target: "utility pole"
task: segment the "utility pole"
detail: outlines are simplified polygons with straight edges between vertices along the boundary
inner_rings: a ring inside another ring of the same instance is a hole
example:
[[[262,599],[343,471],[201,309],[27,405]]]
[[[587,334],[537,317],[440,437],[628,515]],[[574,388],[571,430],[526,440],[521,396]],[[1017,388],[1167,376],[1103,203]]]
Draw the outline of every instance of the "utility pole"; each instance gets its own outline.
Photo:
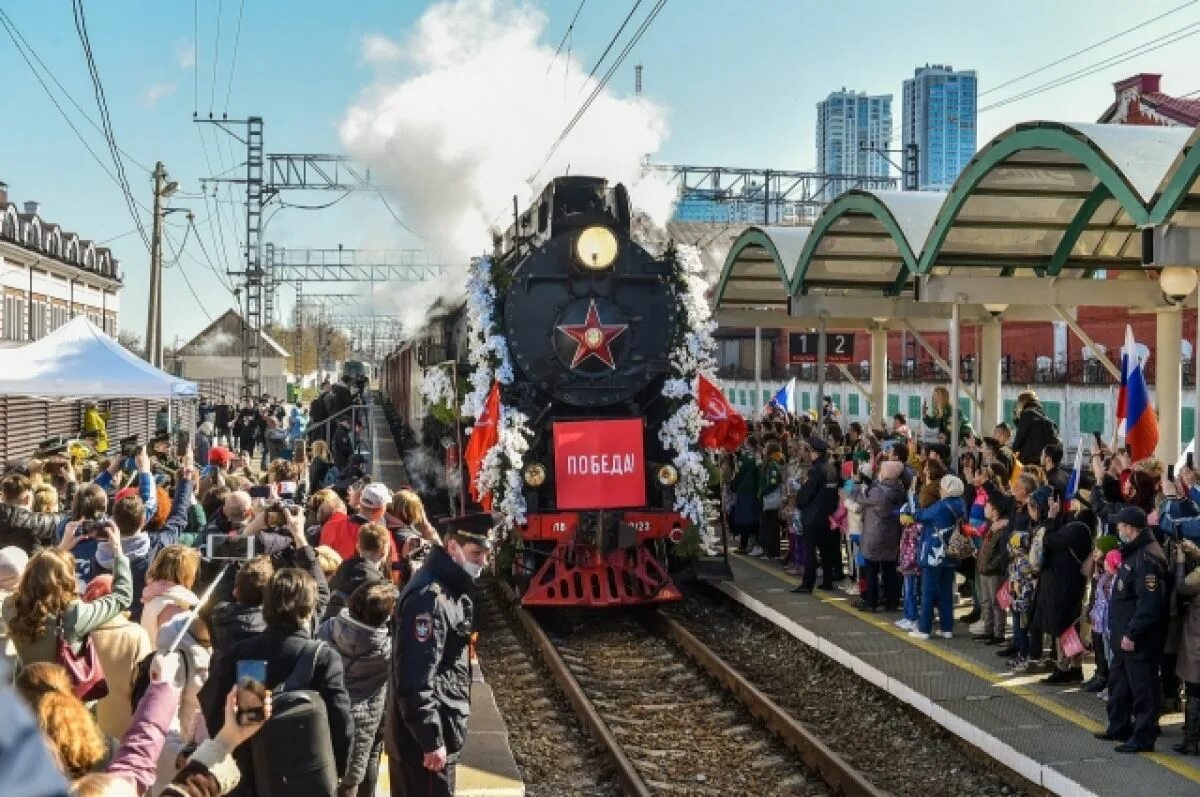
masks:
[[[160,160],[156,165],[153,174],[154,181],[153,196],[153,226],[152,230],[149,292],[146,339],[146,360],[156,368],[162,368],[161,310],[162,306],[162,250],[164,213],[163,199],[170,194],[166,181],[167,173],[163,164]]]

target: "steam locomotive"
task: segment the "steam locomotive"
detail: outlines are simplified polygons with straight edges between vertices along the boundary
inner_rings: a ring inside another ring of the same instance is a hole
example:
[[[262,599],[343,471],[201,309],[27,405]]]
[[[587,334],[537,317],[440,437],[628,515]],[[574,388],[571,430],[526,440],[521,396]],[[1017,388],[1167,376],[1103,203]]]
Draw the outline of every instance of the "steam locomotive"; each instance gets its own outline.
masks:
[[[507,340],[516,378],[503,390],[502,401],[528,415],[534,435],[522,472],[528,514],[514,566],[524,605],[610,606],[666,602],[680,599],[667,568],[670,547],[683,538],[684,520],[673,508],[676,472],[657,435],[669,409],[661,387],[670,370],[668,355],[680,325],[669,283],[670,262],[650,253],[631,238],[632,214],[627,189],[596,177],[557,177],[497,242],[493,266],[507,287],[496,301],[496,319]]]
[[[521,470],[528,521],[517,530],[518,543],[507,559],[525,606],[613,607],[669,602],[681,599],[668,570],[669,553],[682,539],[686,522],[673,508],[677,473],[657,434],[670,409],[661,389],[670,371],[668,355],[680,331],[667,258],[654,255],[631,238],[632,214],[627,188],[596,177],[570,176],[552,180],[531,207],[514,216],[513,225],[495,239],[493,262],[498,286],[494,317],[508,344],[515,379],[502,389],[502,402],[525,413],[533,436]],[[415,427],[415,392],[410,386],[420,366],[447,358],[465,360],[464,313],[449,310],[422,340],[390,356],[383,369],[383,388]]]

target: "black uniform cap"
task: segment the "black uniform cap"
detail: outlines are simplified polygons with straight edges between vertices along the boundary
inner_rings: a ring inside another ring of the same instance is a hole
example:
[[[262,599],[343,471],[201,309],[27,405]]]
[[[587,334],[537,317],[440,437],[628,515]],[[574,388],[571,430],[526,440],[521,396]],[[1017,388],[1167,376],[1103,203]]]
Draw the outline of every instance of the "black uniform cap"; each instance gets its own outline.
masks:
[[[493,542],[490,536],[491,532],[499,522],[498,516],[488,512],[478,512],[444,519],[438,522],[444,536],[454,535],[476,544],[487,550],[492,550]]]

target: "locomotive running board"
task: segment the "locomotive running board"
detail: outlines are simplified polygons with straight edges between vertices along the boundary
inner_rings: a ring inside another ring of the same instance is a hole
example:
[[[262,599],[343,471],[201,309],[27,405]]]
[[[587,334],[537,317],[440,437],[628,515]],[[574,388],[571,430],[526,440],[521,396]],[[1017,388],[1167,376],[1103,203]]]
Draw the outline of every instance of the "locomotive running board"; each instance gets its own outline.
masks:
[[[625,549],[604,555],[597,552],[581,557],[579,548],[575,547],[572,558],[569,544],[559,543],[531,580],[521,599],[522,606],[592,607],[599,608],[648,605],[680,601],[682,597],[664,566],[643,546],[634,547],[633,562]]]

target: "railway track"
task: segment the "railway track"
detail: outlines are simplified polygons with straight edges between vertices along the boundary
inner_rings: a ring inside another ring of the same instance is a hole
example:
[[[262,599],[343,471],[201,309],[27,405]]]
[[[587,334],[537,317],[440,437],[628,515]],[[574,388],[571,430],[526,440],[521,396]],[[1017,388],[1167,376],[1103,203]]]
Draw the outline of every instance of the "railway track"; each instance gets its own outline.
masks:
[[[879,795],[883,793],[673,619],[655,611],[636,619],[629,616],[588,616],[588,626],[562,638],[550,635],[530,612],[515,607],[516,616],[537,649],[543,663],[588,732],[607,755],[623,793],[634,795],[678,794],[701,795],[749,794],[754,795]]]

